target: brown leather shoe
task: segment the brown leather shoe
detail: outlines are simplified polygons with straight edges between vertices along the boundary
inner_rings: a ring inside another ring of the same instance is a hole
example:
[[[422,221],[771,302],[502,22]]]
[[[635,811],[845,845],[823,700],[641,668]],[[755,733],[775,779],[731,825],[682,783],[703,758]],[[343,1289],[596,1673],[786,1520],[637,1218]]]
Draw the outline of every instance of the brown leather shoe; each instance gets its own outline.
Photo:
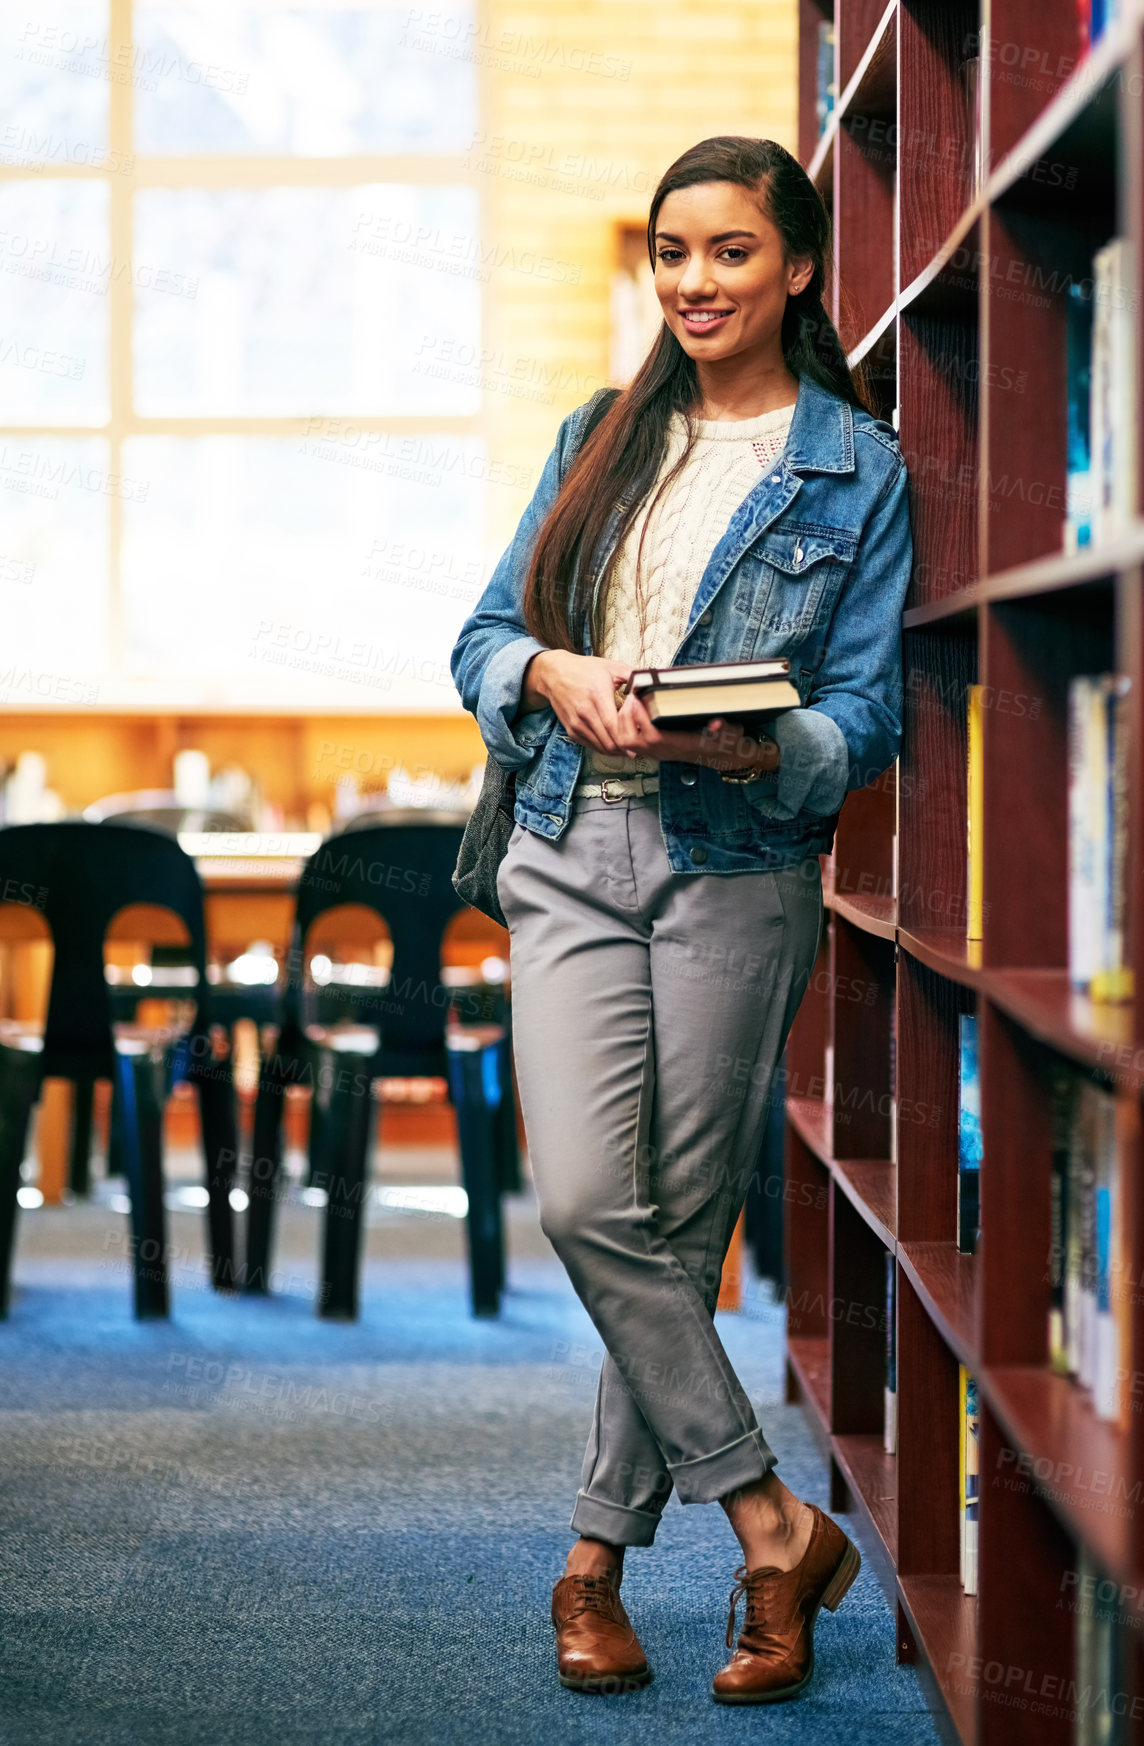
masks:
[[[612,1694],[634,1690],[647,1683],[653,1676],[620,1598],[618,1586],[609,1575],[576,1574],[562,1577],[553,1588],[551,1615],[557,1634],[558,1678],[565,1687],[586,1692]]]
[[[788,1572],[769,1567],[736,1569],[737,1585],[732,1594],[726,1641],[731,1648],[736,1604],[741,1594],[746,1596],[746,1618],[731,1660],[713,1677],[713,1696],[721,1703],[756,1704],[779,1702],[795,1697],[809,1685],[813,1672],[813,1631],[820,1606],[835,1611],[858,1574],[861,1563],[859,1551],[838,1526],[815,1506],[810,1506],[814,1519],[807,1549],[800,1563]]]

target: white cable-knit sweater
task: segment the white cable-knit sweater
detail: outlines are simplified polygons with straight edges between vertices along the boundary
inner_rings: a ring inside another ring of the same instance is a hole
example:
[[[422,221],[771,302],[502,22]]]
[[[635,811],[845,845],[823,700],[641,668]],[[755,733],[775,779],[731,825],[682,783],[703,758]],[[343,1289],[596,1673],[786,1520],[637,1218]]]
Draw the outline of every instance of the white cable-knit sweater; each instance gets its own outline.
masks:
[[[676,413],[669,423],[664,457],[655,485],[639,508],[616,559],[609,586],[601,654],[639,666],[669,666],[685,634],[692,603],[711,554],[739,504],[785,447],[794,404],[744,421],[695,421],[696,440],[681,470],[665,487],[662,483],[686,447],[686,420]],[[582,776],[656,770],[655,760],[588,752]]]

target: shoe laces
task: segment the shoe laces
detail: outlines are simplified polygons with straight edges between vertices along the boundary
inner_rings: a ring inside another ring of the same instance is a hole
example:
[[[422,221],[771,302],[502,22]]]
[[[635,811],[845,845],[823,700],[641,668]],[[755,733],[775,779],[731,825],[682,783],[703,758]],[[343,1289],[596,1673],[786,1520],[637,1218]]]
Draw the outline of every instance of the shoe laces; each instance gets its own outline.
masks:
[[[575,1576],[577,1588],[577,1603],[576,1611],[593,1610],[607,1617],[612,1617],[614,1606],[612,1584],[606,1577],[584,1574]]]
[[[745,1613],[743,1634],[765,1631],[770,1586],[781,1573],[776,1569],[765,1567],[749,1571],[745,1565],[741,1565],[734,1572],[737,1582],[731,1593],[726,1639],[728,1649],[733,1647],[736,1610],[739,1599],[745,1597]]]

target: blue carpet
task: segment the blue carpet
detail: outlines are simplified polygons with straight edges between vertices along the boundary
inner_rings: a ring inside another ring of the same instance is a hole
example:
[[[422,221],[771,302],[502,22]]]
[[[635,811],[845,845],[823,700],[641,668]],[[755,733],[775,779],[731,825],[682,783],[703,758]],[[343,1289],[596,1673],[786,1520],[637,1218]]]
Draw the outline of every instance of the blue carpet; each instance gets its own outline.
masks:
[[[361,1323],[351,1327],[318,1322],[304,1290],[268,1301],[226,1300],[181,1283],[170,1324],[136,1325],[129,1316],[126,1280],[90,1252],[24,1260],[10,1322],[0,1325],[3,1484],[0,1488],[0,1740],[7,1746],[509,1746],[758,1739],[928,1746],[937,1739],[913,1671],[895,1666],[892,1616],[866,1567],[837,1616],[820,1616],[815,1683],[801,1701],[771,1711],[714,1706],[708,1681],[720,1663],[736,1547],[721,1510],[669,1505],[655,1548],[629,1554],[623,1594],[656,1674],[645,1691],[613,1700],[568,1693],[556,1684],[548,1600],[571,1538],[567,1528],[602,1354],[598,1338],[555,1262],[538,1253],[516,1262],[499,1322],[469,1317],[464,1270],[455,1258],[369,1260]],[[794,1490],[825,1506],[826,1475],[798,1410],[781,1405],[781,1318],[756,1297],[743,1315],[720,1317],[720,1330]]]

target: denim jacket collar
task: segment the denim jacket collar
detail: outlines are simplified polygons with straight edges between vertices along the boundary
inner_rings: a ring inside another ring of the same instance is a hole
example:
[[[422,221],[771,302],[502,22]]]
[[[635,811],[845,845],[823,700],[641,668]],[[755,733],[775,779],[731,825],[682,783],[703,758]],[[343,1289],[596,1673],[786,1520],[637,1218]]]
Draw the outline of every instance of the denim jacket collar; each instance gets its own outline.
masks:
[[[850,404],[821,387],[808,376],[800,379],[795,407],[783,455],[786,466],[794,472],[845,473],[854,471],[853,415]]]

